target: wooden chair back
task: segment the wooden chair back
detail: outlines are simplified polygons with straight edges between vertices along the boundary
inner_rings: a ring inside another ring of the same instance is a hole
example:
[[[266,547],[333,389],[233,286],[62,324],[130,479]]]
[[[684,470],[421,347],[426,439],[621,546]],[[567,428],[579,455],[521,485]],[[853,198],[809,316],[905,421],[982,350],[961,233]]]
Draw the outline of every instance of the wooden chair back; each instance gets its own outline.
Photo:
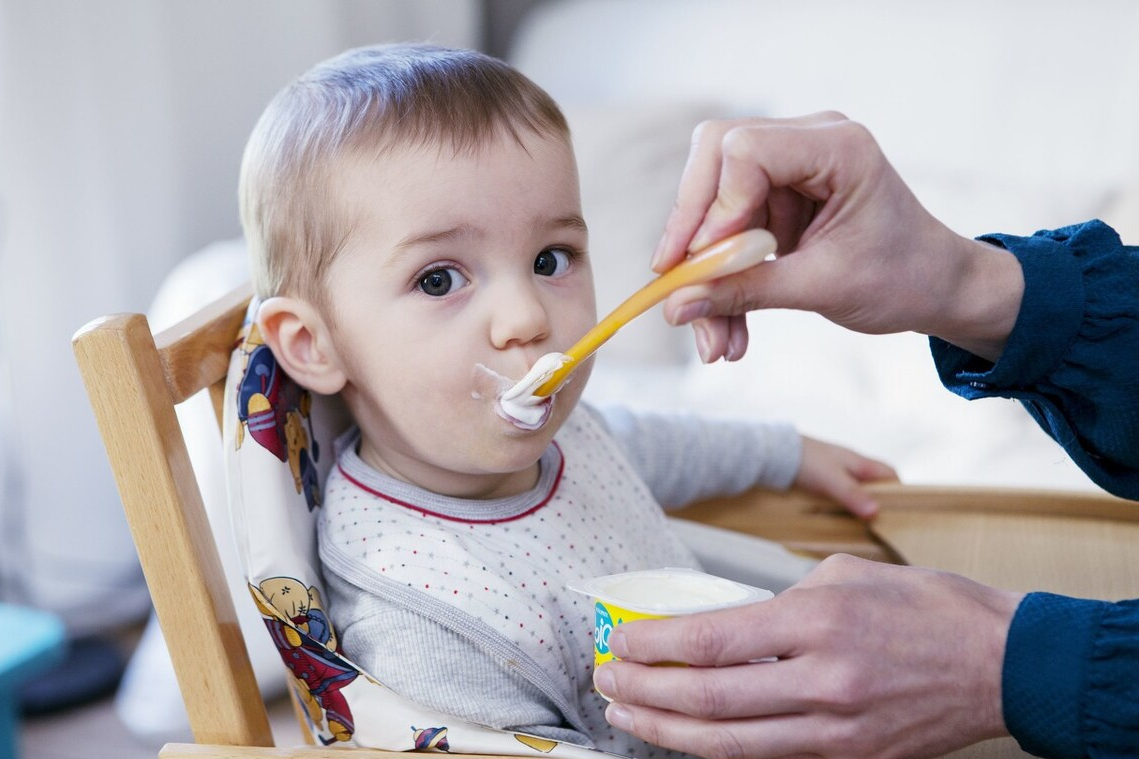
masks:
[[[103,439],[142,566],[188,712],[192,732],[199,743],[250,746],[274,745],[267,713],[257,685],[174,406],[203,390],[209,390],[220,426],[225,379],[231,354],[251,293],[247,285],[155,336],[143,314],[110,315],[87,324],[73,337],[73,347]]]

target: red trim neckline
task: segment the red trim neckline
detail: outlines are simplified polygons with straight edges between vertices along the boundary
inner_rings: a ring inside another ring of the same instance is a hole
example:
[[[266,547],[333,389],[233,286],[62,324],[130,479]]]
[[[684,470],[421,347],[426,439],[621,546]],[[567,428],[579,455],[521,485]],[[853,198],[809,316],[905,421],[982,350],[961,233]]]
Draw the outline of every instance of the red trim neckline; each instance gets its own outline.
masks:
[[[390,496],[367,485],[348,473],[338,460],[337,468],[344,477],[360,489],[395,505],[418,512],[422,515],[459,523],[480,524],[494,524],[514,521],[533,514],[548,504],[556,494],[564,471],[565,463],[565,454],[555,441],[551,441],[559,453],[559,466],[552,486],[548,494],[538,503],[525,511],[509,517],[494,519],[467,519],[432,511]]]

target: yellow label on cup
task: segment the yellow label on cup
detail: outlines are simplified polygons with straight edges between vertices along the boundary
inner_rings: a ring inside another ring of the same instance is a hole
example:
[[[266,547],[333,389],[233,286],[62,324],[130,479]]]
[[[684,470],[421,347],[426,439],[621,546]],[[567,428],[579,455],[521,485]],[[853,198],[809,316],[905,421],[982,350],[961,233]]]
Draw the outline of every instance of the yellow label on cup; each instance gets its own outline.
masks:
[[[648,619],[662,619],[664,615],[645,613],[631,610],[599,600],[595,600],[595,667],[615,658],[609,648],[609,637],[616,626],[625,622]]]

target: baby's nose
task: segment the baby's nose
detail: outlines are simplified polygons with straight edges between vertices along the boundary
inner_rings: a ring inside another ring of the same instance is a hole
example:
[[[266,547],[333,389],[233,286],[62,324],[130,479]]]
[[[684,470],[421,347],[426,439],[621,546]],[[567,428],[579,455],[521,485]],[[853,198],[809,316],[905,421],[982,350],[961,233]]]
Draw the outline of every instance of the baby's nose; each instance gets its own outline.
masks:
[[[529,288],[520,288],[500,295],[492,305],[491,332],[491,341],[496,348],[503,349],[512,344],[525,344],[547,336],[549,329],[549,313],[538,294]]]

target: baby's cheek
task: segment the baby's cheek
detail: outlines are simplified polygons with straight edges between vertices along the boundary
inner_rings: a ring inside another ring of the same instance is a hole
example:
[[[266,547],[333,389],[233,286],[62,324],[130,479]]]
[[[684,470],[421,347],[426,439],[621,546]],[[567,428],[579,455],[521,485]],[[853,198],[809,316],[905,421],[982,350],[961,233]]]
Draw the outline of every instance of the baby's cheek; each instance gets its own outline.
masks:
[[[496,399],[507,389],[513,385],[512,380],[492,370],[483,364],[476,362],[470,376],[470,397],[477,401]]]

